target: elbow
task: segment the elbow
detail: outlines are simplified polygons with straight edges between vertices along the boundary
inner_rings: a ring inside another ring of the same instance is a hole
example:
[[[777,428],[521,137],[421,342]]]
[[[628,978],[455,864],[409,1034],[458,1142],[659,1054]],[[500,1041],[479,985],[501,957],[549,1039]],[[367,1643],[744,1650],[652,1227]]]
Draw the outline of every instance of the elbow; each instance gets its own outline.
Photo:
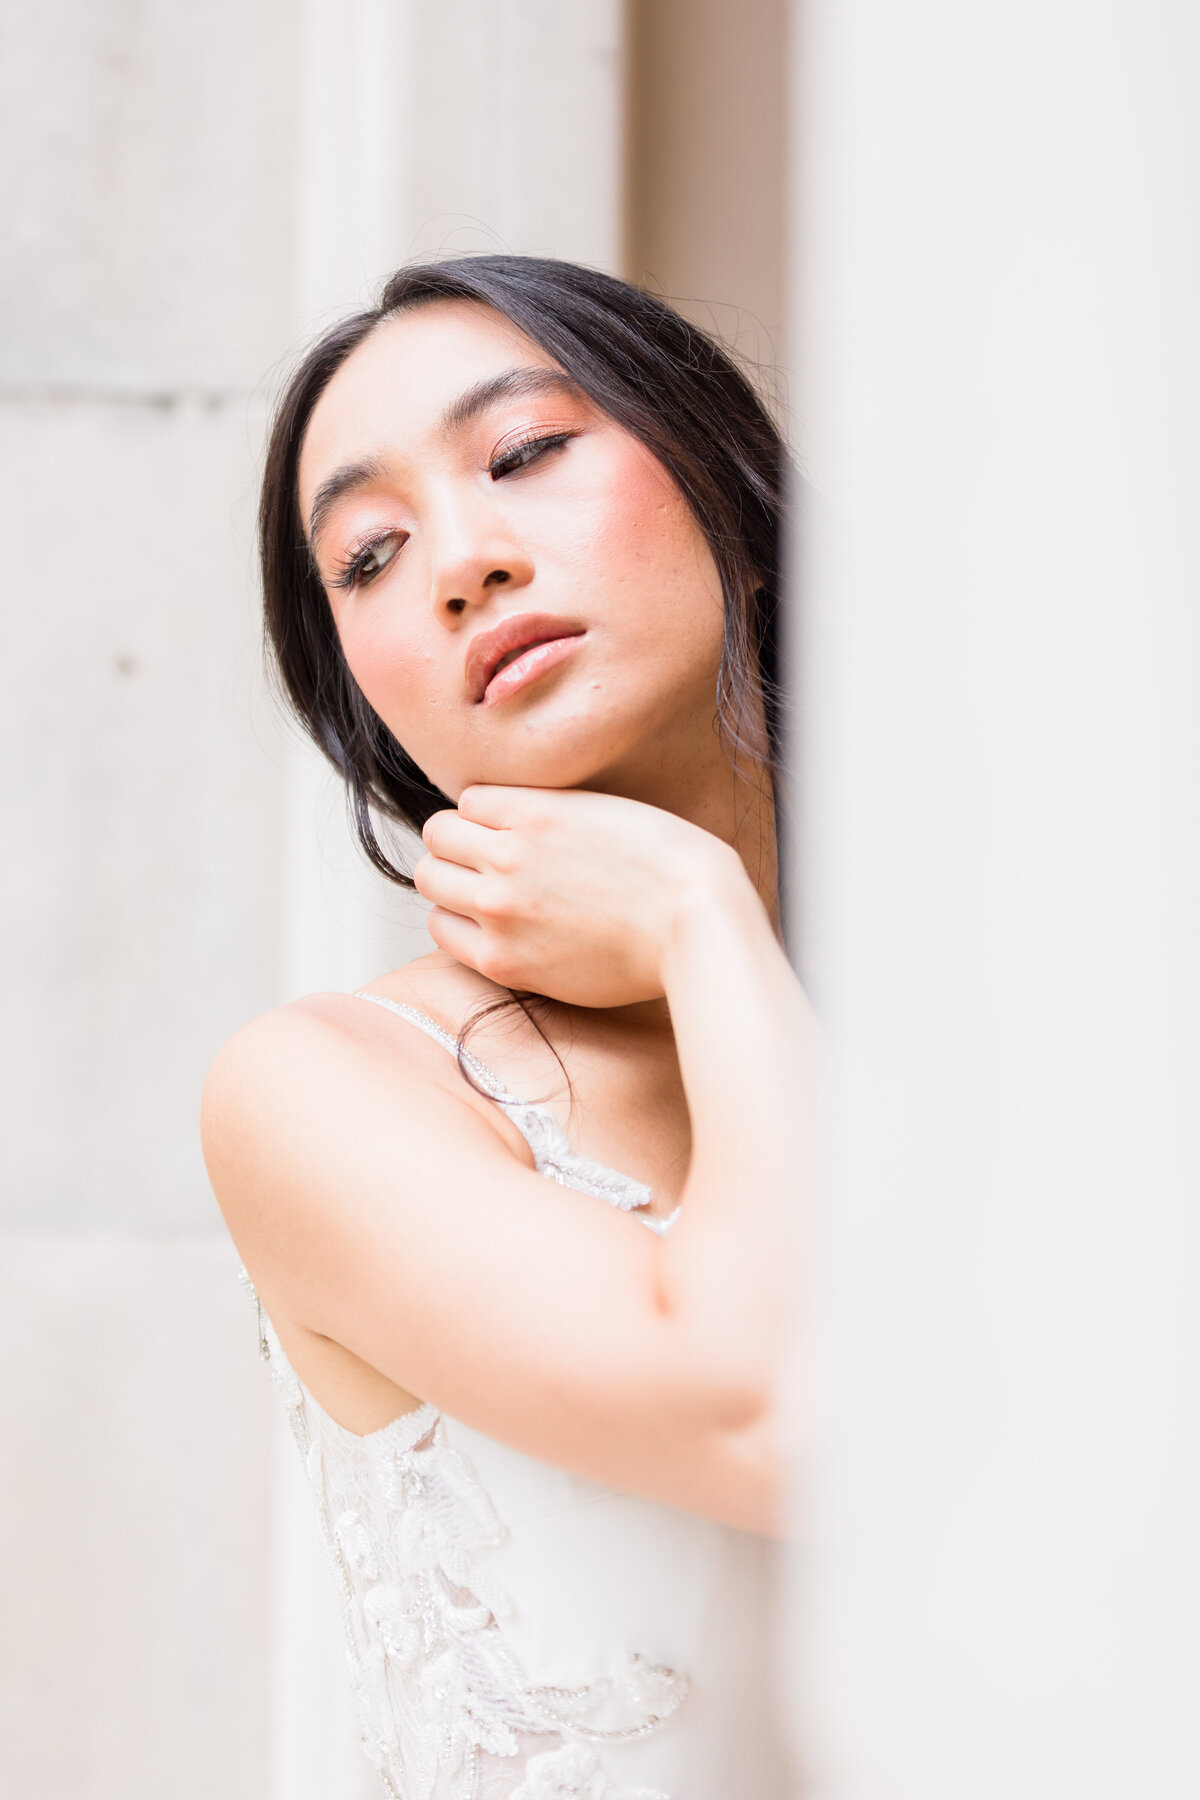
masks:
[[[727,1497],[722,1510],[727,1523],[761,1536],[781,1536],[784,1528],[785,1464],[781,1426],[778,1410],[767,1395],[760,1406],[744,1408],[738,1422],[723,1429],[714,1447],[715,1459],[722,1472],[721,1484]]]
[[[709,1385],[709,1399],[716,1429],[739,1436],[760,1434],[766,1429],[776,1410],[772,1384],[757,1372],[742,1372],[732,1375],[724,1371]]]

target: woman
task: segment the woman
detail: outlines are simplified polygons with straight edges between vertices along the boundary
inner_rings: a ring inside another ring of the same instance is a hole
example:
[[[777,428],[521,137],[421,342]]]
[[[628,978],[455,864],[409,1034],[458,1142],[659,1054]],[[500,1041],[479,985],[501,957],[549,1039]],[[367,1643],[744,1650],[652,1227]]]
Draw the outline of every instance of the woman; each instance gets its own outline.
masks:
[[[780,1343],[781,1214],[803,1155],[800,997],[778,942],[773,784],[779,440],[749,387],[718,349],[659,302],[608,277],[558,262],[490,257],[401,271],[373,310],[334,328],[304,360],[279,408],[268,455],[260,526],[269,633],[290,703],[346,779],[366,852],[399,880],[373,823],[379,816],[422,828],[426,852],[413,871],[438,951],[349,995],[317,995],[255,1021],[224,1047],[206,1087],[204,1133],[212,1180],[258,1295],[263,1346],[292,1415],[341,1587],[366,1748],[396,1798],[775,1800],[787,1791],[772,1721],[768,1548],[778,1477],[772,1374]]]

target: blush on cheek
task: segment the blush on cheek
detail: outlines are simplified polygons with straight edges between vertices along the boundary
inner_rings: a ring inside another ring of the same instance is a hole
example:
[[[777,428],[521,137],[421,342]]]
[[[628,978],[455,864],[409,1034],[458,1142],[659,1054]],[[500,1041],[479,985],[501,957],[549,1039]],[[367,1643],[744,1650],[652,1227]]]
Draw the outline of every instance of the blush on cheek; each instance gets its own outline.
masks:
[[[608,565],[626,581],[654,600],[659,627],[685,628],[705,636],[721,632],[724,606],[720,577],[708,542],[672,477],[642,445],[633,443],[615,465],[607,495],[608,509],[605,532]]]
[[[660,530],[678,506],[686,512],[686,505],[670,477],[648,450],[635,442],[630,444],[614,469],[610,497],[616,521],[640,529],[656,523]]]
[[[709,549],[684,497],[671,476],[643,445],[633,442],[615,470],[612,497],[614,521],[629,530],[631,544],[639,545],[650,562],[661,556],[676,557],[685,546],[693,546],[706,555]]]
[[[429,652],[398,644],[383,633],[355,634],[351,640],[342,635],[342,645],[348,668],[372,708],[407,750],[403,722],[416,720],[438,707],[435,660]]]

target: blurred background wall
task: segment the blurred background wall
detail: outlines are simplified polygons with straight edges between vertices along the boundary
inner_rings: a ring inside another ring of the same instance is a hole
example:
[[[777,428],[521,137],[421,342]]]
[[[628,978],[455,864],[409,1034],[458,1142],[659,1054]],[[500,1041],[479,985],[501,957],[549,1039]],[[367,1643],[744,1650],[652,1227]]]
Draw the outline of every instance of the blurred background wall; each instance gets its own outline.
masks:
[[[409,258],[497,249],[562,255],[647,279],[769,365],[783,328],[783,0],[654,4],[652,0],[211,0],[58,0],[37,8],[3,0],[0,129],[5,177],[0,315],[0,444],[7,652],[0,670],[4,801],[0,1127],[0,1793],[29,1800],[348,1800],[374,1791],[345,1697],[339,1622],[291,1444],[283,1442],[236,1268],[200,1164],[195,1117],[204,1070],[223,1038],[254,1013],[314,987],[348,988],[426,947],[419,909],[367,872],[348,839],[336,786],[280,719],[262,681],[253,561],[256,474],[270,398],[294,348]]]

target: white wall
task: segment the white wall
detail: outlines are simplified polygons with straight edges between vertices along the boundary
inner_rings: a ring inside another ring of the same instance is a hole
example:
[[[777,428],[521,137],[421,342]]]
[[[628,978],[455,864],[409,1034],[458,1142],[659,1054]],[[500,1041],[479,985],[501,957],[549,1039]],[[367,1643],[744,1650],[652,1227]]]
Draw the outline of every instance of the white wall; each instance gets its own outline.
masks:
[[[795,87],[801,154],[798,322],[810,464],[819,493],[805,578],[804,715],[809,756],[808,951],[830,1036],[836,1095],[833,1181],[818,1215],[812,1276],[820,1389],[808,1428],[811,1462],[797,1580],[806,1629],[797,1687],[815,1793],[832,1800],[1183,1799],[1200,1791],[1200,1608],[1197,1251],[1200,1247],[1200,948],[1200,607],[1200,335],[1200,13],[1170,0],[1018,0],[1002,8],[810,0]]]

